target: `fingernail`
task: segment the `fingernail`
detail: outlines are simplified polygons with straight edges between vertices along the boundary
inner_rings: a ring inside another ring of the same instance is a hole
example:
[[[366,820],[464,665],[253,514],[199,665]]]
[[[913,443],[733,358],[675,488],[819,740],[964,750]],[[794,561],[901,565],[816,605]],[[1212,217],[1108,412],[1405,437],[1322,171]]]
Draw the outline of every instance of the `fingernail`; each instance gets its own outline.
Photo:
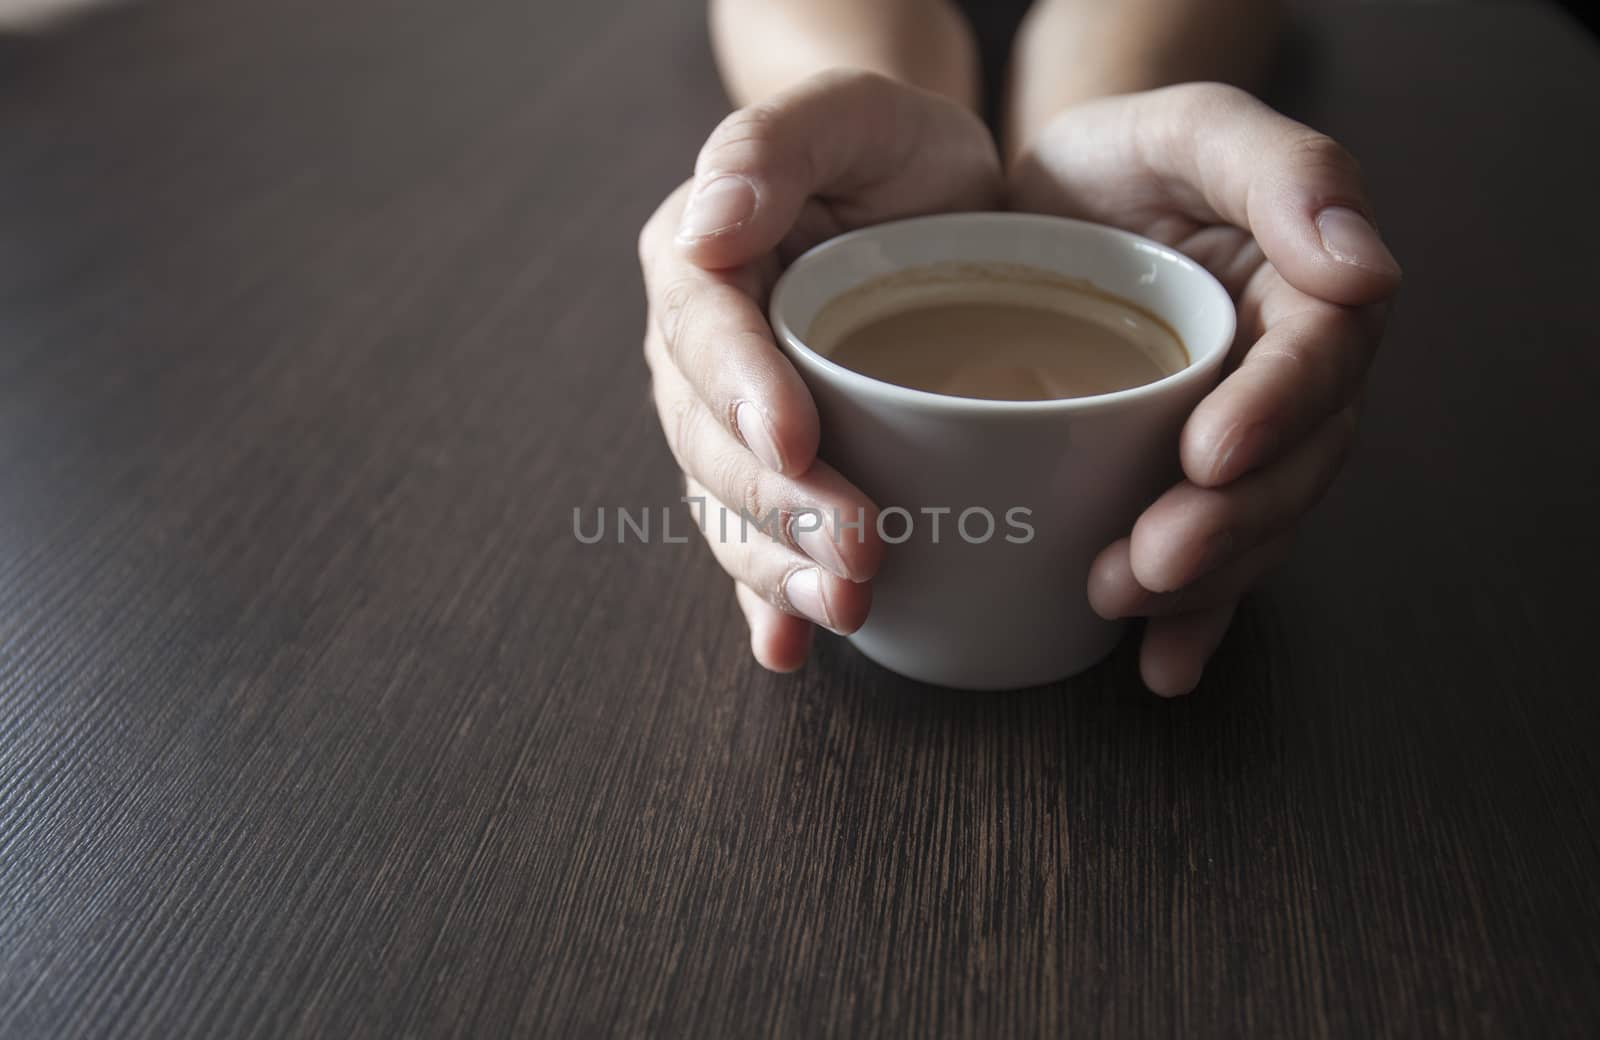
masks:
[[[1400,267],[1369,221],[1355,210],[1342,206],[1331,206],[1322,210],[1315,219],[1324,250],[1337,261],[1396,278],[1400,275]]]
[[[786,599],[790,606],[814,622],[828,628],[832,628],[822,590],[822,572],[815,568],[803,568],[792,573],[785,582],[784,590]]]
[[[761,409],[751,401],[742,401],[735,407],[734,420],[740,438],[765,466],[774,471],[782,473],[782,458],[770,425]]]
[[[790,524],[794,543],[808,556],[834,575],[849,580],[850,576],[839,549],[824,520],[818,513],[815,527],[802,529],[799,524]]]
[[[687,242],[727,231],[745,222],[753,215],[756,204],[756,193],[751,183],[740,175],[720,175],[695,187],[683,214],[677,237],[679,241]]]

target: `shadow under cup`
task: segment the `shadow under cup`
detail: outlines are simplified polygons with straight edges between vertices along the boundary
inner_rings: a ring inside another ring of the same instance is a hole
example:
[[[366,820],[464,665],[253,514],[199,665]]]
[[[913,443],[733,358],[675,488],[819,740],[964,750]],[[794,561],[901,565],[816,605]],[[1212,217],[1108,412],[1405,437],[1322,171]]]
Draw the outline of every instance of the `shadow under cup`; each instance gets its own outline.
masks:
[[[1105,546],[1128,533],[1140,512],[1179,477],[1178,438],[1187,415],[1216,383],[1235,332],[1235,309],[1225,289],[1203,267],[1169,247],[1118,229],[1063,218],[1011,213],[964,213],[915,218],[861,229],[823,243],[795,261],[774,286],[769,313],[781,346],[811,390],[821,418],[821,457],[867,493],[883,511],[878,528],[888,544],[867,623],[849,638],[869,658],[902,675],[938,685],[976,689],[1010,689],[1055,681],[1088,668],[1113,649],[1123,625],[1095,616],[1086,599],[1088,565]],[[1189,365],[1150,384],[1092,397],[1014,402],[949,397],[887,383],[840,366],[804,342],[816,315],[837,296],[872,280],[910,268],[951,262],[1027,266],[1084,282],[1157,315],[1179,335],[1189,355]]]

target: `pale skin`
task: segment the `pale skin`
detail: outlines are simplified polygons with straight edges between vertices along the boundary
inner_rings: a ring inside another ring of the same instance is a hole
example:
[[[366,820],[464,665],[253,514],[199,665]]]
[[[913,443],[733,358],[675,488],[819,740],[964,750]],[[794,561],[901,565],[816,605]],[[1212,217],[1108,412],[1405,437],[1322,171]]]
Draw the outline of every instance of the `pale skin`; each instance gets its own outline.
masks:
[[[774,344],[761,305],[781,266],[804,248],[847,229],[920,213],[1002,208],[1071,215],[1124,227],[1178,247],[1212,270],[1236,298],[1241,328],[1224,380],[1190,415],[1178,449],[1185,478],[1148,507],[1128,534],[1103,550],[1091,568],[1086,596],[1105,617],[1146,617],[1139,667],[1148,688],[1167,697],[1192,691],[1248,589],[1286,554],[1294,529],[1336,475],[1354,434],[1356,404],[1401,272],[1377,233],[1357,166],[1340,146],[1232,87],[1209,82],[1146,90],[1190,75],[1247,76],[1252,40],[1267,55],[1270,21],[1200,53],[1171,53],[1186,17],[1197,27],[1223,9],[1243,18],[1258,0],[1160,0],[1104,5],[1048,0],[1031,15],[1016,43],[1005,110],[1008,163],[973,110],[978,84],[975,51],[956,12],[933,1],[719,0],[712,5],[713,36],[722,75],[739,107],[705,142],[692,177],[666,199],[640,234],[640,255],[651,313],[644,342],[658,411],[690,495],[706,496],[708,544],[733,579],[757,661],[775,671],[793,670],[805,660],[814,625],[849,633],[865,620],[882,547],[875,539],[788,530],[725,540],[716,536],[718,509],[875,515],[870,500],[817,456],[818,417],[804,385]],[[790,47],[799,19],[812,38]],[[850,26],[835,50],[829,25]]]

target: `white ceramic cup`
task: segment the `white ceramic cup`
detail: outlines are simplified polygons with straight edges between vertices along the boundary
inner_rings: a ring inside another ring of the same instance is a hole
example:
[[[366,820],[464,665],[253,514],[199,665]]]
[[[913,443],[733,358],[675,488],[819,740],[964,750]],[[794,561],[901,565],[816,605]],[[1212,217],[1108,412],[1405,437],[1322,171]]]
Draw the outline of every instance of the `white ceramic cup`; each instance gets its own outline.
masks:
[[[1178,439],[1186,417],[1217,381],[1235,333],[1235,310],[1227,291],[1200,265],[1171,248],[1125,231],[1070,219],[1014,213],[964,213],[915,218],[864,228],[827,241],[798,258],[775,284],[769,314],[781,346],[810,388],[821,417],[821,456],[888,511],[880,528],[890,537],[868,619],[850,639],[869,658],[902,675],[938,685],[975,689],[1017,688],[1054,681],[1084,670],[1105,656],[1118,640],[1122,625],[1094,615],[1086,597],[1088,565],[1103,548],[1128,533],[1139,513],[1179,477]],[[1190,359],[1188,366],[1151,384],[1087,398],[1017,402],[957,398],[886,383],[838,365],[805,342],[814,318],[829,301],[864,282],[912,267],[949,262],[1025,265],[1081,280],[1161,317],[1181,337]],[[985,510],[997,526],[985,539],[983,512],[970,512],[964,531],[957,524],[967,510]],[[1032,528],[1031,539],[1011,517]]]

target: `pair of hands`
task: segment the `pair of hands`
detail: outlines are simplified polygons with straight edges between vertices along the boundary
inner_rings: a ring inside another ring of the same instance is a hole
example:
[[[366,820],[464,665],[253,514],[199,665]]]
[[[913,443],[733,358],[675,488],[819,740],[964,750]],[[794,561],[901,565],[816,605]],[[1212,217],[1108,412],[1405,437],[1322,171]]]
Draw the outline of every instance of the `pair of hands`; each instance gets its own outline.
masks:
[[[1194,411],[1181,432],[1183,479],[1142,513],[1129,535],[1104,548],[1091,567],[1086,595],[1104,617],[1147,617],[1140,659],[1143,681],[1159,695],[1192,691],[1248,587],[1287,552],[1294,527],[1332,481],[1353,438],[1357,400],[1401,272],[1373,227],[1356,163],[1339,145],[1231,87],[1193,84],[1087,103],[1057,116],[1006,176],[986,128],[969,111],[941,98],[866,72],[829,72],[725,119],[700,151],[695,177],[668,196],[643,229],[638,243],[650,312],[644,343],[658,414],[690,495],[705,497],[697,517],[715,556],[732,577],[758,662],[776,671],[803,664],[814,624],[847,634],[865,621],[881,544],[795,528],[721,539],[719,510],[758,516],[815,509],[825,516],[876,515],[867,497],[817,456],[818,416],[804,383],[776,346],[763,307],[781,267],[811,246],[853,228],[920,214],[1000,208],[1067,215],[1122,227],[1178,248],[1213,272],[1236,300],[1239,330],[1223,381]]]

